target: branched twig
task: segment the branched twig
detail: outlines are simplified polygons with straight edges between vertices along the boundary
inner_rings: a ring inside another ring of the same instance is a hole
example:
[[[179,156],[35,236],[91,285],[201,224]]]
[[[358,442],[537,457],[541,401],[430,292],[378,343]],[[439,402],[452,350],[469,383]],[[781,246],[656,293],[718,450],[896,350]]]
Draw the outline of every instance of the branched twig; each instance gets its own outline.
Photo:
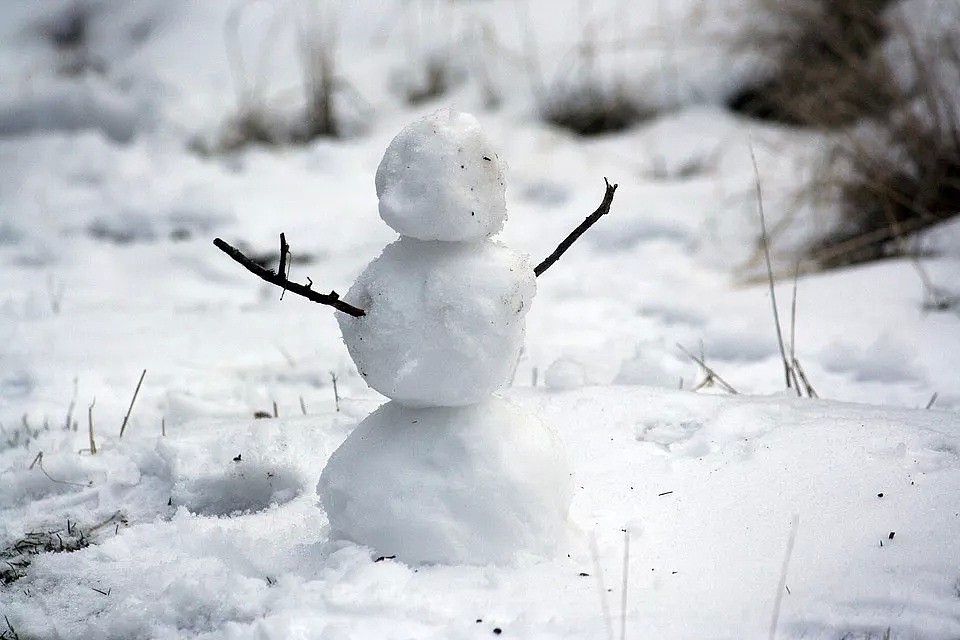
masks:
[[[599,220],[603,216],[609,212],[618,184],[611,185],[605,176],[604,180],[606,187],[605,195],[599,207],[568,235],[549,256],[536,266],[534,273],[538,277],[557,261],[583,233]]]
[[[288,280],[283,273],[275,273],[260,266],[237,249],[219,238],[214,239],[214,245],[252,273],[265,281],[320,304],[331,306],[340,311],[355,317],[361,317],[365,315],[364,311],[339,299],[339,294],[332,290],[329,294],[322,294],[312,290],[311,285],[304,285]],[[282,253],[281,260],[285,259]]]
[[[133,407],[141,387],[144,378],[147,371],[145,368],[140,377],[134,393],[127,411],[122,423],[119,435],[119,439],[122,439],[126,427]]]

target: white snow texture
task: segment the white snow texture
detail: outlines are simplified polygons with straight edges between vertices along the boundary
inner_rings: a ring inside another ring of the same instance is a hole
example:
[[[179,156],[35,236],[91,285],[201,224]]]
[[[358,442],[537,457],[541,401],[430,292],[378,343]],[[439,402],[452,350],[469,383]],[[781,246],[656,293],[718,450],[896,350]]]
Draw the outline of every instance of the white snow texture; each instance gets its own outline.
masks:
[[[406,126],[390,143],[376,173],[376,189],[381,217],[392,228],[402,235],[424,240],[458,241],[482,239],[499,232],[506,218],[504,164],[498,157],[474,116],[449,109],[442,109]]]
[[[322,474],[317,489],[331,524],[332,536],[372,547],[378,553],[412,563],[480,564],[509,562],[517,552],[547,553],[565,538],[573,486],[569,464],[558,438],[538,420],[514,404],[496,397],[465,408],[411,408],[389,401],[364,420],[332,456]]]
[[[425,241],[404,237],[386,247],[381,255],[368,266],[343,298],[367,312],[359,319],[340,312],[336,314],[348,350],[365,382],[383,395],[409,406],[462,406],[482,401],[507,380],[517,363],[524,336],[524,319],[536,291],[535,274],[527,257],[490,240],[464,243]]]

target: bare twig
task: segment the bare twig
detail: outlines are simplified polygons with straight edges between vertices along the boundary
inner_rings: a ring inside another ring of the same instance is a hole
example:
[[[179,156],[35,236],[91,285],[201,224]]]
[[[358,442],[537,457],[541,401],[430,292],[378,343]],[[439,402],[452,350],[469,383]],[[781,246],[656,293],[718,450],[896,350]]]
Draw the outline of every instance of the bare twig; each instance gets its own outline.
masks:
[[[122,423],[119,435],[119,439],[122,439],[126,427],[133,408],[134,404],[139,392],[147,370],[145,368],[141,374],[127,411]]]
[[[925,407],[925,409],[931,409],[935,403],[938,398],[938,392],[934,392]]]
[[[164,438],[166,435],[166,426],[165,417],[161,417],[161,434]]]
[[[769,249],[769,241],[766,226],[759,170],[752,144],[749,144],[749,150],[754,172],[757,201],[762,233],[761,237],[767,269],[770,294],[779,348],[784,368],[785,382],[788,389],[792,387],[790,367],[784,344],[775,293],[774,280]]]
[[[312,290],[310,285],[304,285],[290,281],[284,275],[273,272],[260,266],[237,249],[217,237],[213,244],[218,248],[249,271],[263,280],[317,303],[331,306],[340,311],[355,317],[361,317],[365,315],[364,311],[339,299],[339,294],[333,290],[328,294],[322,294]]]
[[[535,268],[534,273],[538,277],[557,261],[583,233],[599,220],[603,216],[609,212],[618,184],[611,185],[605,176],[606,190],[602,201],[597,210],[590,215],[563,240],[554,251]]]
[[[308,414],[306,409],[304,400],[302,395],[300,395],[299,398],[299,403],[301,410],[301,411],[304,416]]]
[[[799,524],[799,514],[794,514],[792,519],[793,521],[782,565],[781,570],[771,623],[769,638],[775,640],[783,594],[785,590],[788,567],[791,558]]]
[[[94,426],[92,414],[93,414],[93,409],[95,405],[95,396],[88,408],[88,430],[90,450],[91,454],[95,455],[97,452],[94,436]]]

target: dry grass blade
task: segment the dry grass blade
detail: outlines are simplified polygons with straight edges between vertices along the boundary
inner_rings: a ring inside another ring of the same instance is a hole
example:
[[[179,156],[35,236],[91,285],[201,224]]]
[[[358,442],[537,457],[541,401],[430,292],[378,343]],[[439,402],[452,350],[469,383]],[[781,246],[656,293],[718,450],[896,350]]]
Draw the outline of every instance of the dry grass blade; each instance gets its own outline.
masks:
[[[88,407],[88,425],[89,447],[91,455],[95,455],[97,453],[97,449],[94,437],[93,409],[95,405],[96,400],[94,396],[92,403]]]
[[[29,465],[28,470],[32,470],[36,465],[44,475],[51,481],[58,484],[86,488],[92,485],[92,481],[85,484],[62,480],[54,478],[43,468],[43,453],[41,450],[34,459],[30,466]]]
[[[787,388],[793,387],[791,375],[791,370],[784,343],[776,298],[773,272],[769,248],[769,238],[767,232],[760,175],[752,143],[749,148],[755,179],[755,186],[761,229],[761,240],[767,271],[770,296],[778,344],[784,369],[785,383]],[[797,394],[800,395],[799,388]]]
[[[613,628],[608,601],[606,596],[607,592],[604,584],[600,559],[600,555],[595,532],[591,532],[590,541],[590,547],[596,578],[597,588],[600,600],[601,610],[605,626],[606,634],[608,640],[614,640]]]
[[[620,640],[625,640],[626,636],[626,624],[628,595],[629,573],[630,545],[630,537],[628,529],[624,529],[624,550],[622,576],[621,605],[620,634]]]
[[[720,385],[723,389],[732,394],[736,395],[740,394],[733,386],[728,383],[715,371],[707,365],[702,357],[698,357],[691,353],[678,343],[676,345],[681,352],[699,365],[705,373],[707,377],[692,390],[696,391],[715,382]]]
[[[809,398],[817,398],[819,397],[806,376],[804,371],[798,359],[794,358],[792,362],[792,370],[794,373],[799,375],[800,382],[803,384],[804,390]]]
[[[121,440],[126,427],[135,402],[140,390],[143,381],[147,371],[145,368],[142,372],[122,423],[119,436]]]
[[[775,640],[783,596],[786,586],[787,573],[794,546],[799,525],[799,514],[794,514],[792,520],[792,525],[781,569],[777,592],[775,600],[769,636],[770,640]]]
[[[20,638],[16,631],[12,625],[8,617],[4,614],[4,619],[8,629],[9,635],[5,631],[0,637],[4,640],[8,638],[11,640],[20,640]]]
[[[338,378],[332,370],[330,373],[335,402],[335,406],[336,412],[340,412],[340,394],[339,396],[337,381],[338,383]]]

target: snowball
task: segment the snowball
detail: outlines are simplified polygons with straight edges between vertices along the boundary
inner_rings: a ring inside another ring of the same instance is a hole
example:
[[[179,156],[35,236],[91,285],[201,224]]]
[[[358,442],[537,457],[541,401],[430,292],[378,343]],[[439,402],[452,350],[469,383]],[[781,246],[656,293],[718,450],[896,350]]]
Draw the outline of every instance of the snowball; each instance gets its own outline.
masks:
[[[464,241],[482,239],[499,232],[506,218],[504,171],[505,165],[496,155],[474,116],[447,109],[443,109],[406,126],[390,143],[379,166],[375,180],[381,218],[392,228],[402,235],[424,240]]]
[[[586,374],[584,365],[578,361],[574,359],[566,357],[562,357],[551,364],[545,372],[545,383],[548,388],[560,390],[567,390],[579,388],[585,384]]]
[[[382,394],[410,406],[457,406],[480,402],[509,378],[517,363],[524,335],[524,319],[536,290],[535,275],[527,257],[490,240],[476,243],[429,242],[404,237],[386,247],[381,255],[369,265],[343,298],[367,313],[359,319],[340,312],[336,314],[348,351],[366,382]]]
[[[330,522],[333,537],[372,547],[378,555],[393,555],[407,563],[485,564],[509,562],[517,551],[547,554],[565,538],[572,491],[571,473],[563,449],[555,435],[535,418],[503,399],[492,398],[483,403],[461,408],[410,408],[391,401],[366,418],[331,457],[316,488]]]

